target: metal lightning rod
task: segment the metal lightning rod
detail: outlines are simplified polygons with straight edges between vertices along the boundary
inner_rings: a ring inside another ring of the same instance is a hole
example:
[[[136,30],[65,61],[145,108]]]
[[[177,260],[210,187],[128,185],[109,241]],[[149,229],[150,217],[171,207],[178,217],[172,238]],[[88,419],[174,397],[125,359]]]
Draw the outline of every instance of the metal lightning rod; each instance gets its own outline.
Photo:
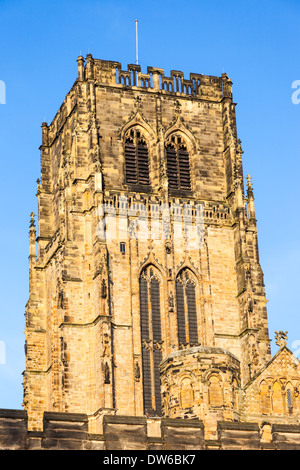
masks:
[[[136,63],[138,66],[138,21],[136,18],[135,22],[136,24]]]

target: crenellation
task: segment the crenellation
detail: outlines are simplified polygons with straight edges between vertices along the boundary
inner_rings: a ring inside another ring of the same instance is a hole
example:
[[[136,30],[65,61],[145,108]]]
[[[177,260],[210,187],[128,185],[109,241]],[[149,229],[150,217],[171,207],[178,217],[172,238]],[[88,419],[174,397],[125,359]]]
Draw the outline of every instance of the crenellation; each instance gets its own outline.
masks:
[[[134,64],[128,64],[127,70],[123,70],[121,64],[117,62],[94,59],[89,53],[86,58],[86,63],[84,67],[84,60],[81,55],[78,59],[78,75],[80,81],[91,79],[95,79],[97,84],[108,85],[121,85],[127,88],[133,87],[155,91],[179,94],[198,97],[201,99],[218,100],[222,100],[223,96],[231,97],[231,83],[226,74],[222,74],[222,78],[207,76],[201,74],[191,73],[189,79],[184,79],[184,75],[182,71],[170,70],[170,78],[165,75],[164,69],[155,67],[147,66],[147,73],[142,73],[140,65]]]

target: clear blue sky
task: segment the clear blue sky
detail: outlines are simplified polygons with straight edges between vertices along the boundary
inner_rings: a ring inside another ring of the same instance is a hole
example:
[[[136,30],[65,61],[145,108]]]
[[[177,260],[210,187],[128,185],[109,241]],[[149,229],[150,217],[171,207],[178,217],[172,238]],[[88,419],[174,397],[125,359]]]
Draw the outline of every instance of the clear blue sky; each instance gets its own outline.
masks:
[[[234,1],[210,0],[154,0],[150,2],[85,0],[35,1],[0,0],[0,79],[6,84],[6,104],[0,104],[0,136],[1,174],[0,197],[2,203],[0,239],[0,256],[2,267],[0,274],[0,340],[5,346],[5,364],[0,364],[0,408],[21,408],[24,361],[24,315],[28,294],[28,232],[30,211],[37,211],[36,183],[40,170],[41,121],[51,121],[76,78],[78,55],[91,53],[96,58],[120,61],[125,69],[128,63],[135,63],[135,19],[139,19],[139,60],[144,72],[147,66],[163,67],[167,76],[172,69],[182,70],[186,77],[192,72],[219,76],[224,71],[232,78],[237,115],[238,134],[244,151],[244,172],[252,175],[257,215],[261,264],[264,272],[268,305],[269,326],[273,353],[277,350],[274,338],[274,330],[287,330],[289,334],[288,347],[299,354],[294,342],[300,339],[299,302],[298,296],[300,256],[299,239],[299,181],[300,177],[299,148],[300,105],[292,104],[292,82],[300,79],[300,2],[295,0]]]

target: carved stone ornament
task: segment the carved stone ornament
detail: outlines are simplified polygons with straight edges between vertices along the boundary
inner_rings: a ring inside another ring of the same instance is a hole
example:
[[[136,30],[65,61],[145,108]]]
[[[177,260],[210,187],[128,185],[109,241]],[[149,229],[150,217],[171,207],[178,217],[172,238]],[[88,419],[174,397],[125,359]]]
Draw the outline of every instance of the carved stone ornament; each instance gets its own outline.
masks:
[[[31,212],[30,217],[30,227],[35,227],[35,216],[34,212]]]
[[[172,251],[172,247],[170,242],[166,242],[166,248],[165,246],[167,254],[170,254]]]
[[[275,335],[276,343],[280,348],[280,349],[284,347],[287,343],[288,335],[287,337],[287,332],[279,331],[275,331]]]
[[[138,381],[140,380],[140,368],[138,362],[135,363],[134,374],[135,380]]]
[[[104,372],[104,383],[106,384],[110,384],[110,370],[107,362],[105,363]]]
[[[102,280],[101,291],[101,296],[104,300],[107,296],[107,288],[106,284],[105,279]]]

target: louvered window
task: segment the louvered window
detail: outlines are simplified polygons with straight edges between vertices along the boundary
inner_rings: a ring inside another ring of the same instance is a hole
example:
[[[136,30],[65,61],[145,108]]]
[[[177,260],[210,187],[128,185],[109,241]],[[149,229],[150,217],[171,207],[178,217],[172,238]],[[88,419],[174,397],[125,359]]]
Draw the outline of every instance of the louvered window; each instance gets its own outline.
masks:
[[[160,389],[159,364],[162,359],[162,353],[161,349],[162,345],[161,320],[160,297],[160,282],[152,267],[148,267],[142,274],[140,278],[140,315],[141,329],[142,355],[143,387],[144,409],[145,413],[150,415],[157,414],[161,414],[161,394]]]
[[[187,269],[180,272],[176,280],[176,297],[177,317],[178,339],[179,345],[180,347],[191,346],[199,344],[198,335],[196,300],[195,282]]]
[[[147,144],[145,140],[142,136],[139,130],[135,129],[131,129],[127,134],[125,140],[125,177],[126,183],[130,184],[134,184],[149,185],[149,163],[148,148]]]
[[[167,170],[169,186],[170,189],[180,189],[189,190],[191,189],[190,172],[189,154],[187,148],[185,144],[180,136],[175,135],[174,134],[166,145]]]
[[[185,344],[186,342],[186,325],[185,316],[184,295],[184,290],[182,281],[179,279],[177,279],[176,283],[176,287],[177,309],[177,318],[178,334],[178,338],[179,344]]]
[[[196,344],[198,343],[197,320],[196,305],[195,290],[195,285],[194,283],[189,281],[186,285],[187,311],[188,309],[188,322],[189,338],[189,342],[192,344]]]

